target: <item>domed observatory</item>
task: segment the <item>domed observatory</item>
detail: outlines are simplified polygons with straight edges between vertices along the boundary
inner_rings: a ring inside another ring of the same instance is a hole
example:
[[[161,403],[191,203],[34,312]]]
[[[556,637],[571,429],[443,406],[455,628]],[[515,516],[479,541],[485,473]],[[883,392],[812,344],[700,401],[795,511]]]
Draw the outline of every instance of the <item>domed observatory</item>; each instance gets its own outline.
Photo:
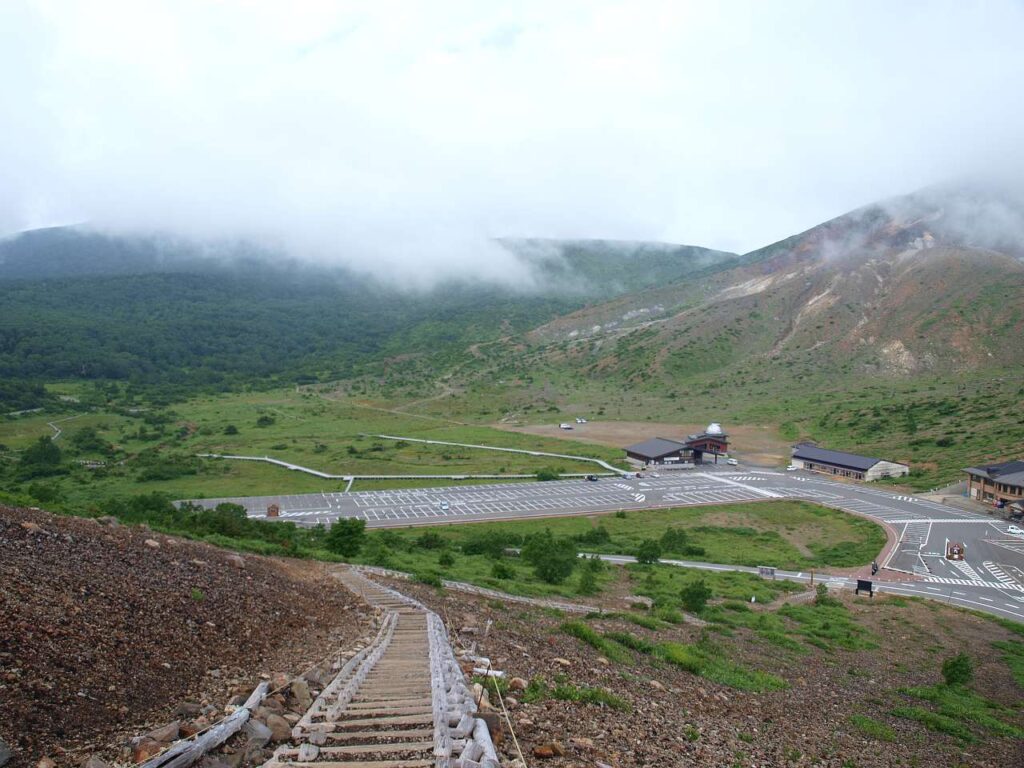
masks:
[[[711,422],[702,434],[689,435],[685,441],[687,446],[693,453],[693,464],[712,463],[707,461],[707,457],[713,457],[713,463],[718,463],[718,457],[723,455],[728,456],[728,436],[719,422]]]

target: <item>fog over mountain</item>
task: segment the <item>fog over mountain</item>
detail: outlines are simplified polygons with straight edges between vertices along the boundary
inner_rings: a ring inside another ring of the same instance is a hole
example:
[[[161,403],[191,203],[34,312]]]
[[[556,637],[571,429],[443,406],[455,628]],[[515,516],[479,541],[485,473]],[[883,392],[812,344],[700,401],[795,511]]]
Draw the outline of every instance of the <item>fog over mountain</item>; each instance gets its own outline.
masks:
[[[453,276],[529,284],[531,269],[498,242],[502,237],[682,242],[742,254],[860,206],[937,183],[1018,174],[1024,107],[1015,95],[1024,79],[1024,6],[1017,2],[790,2],[402,3],[370,2],[282,4],[179,2],[24,2],[0,5],[0,168],[0,233],[83,221],[105,233],[164,235],[214,243],[245,241],[292,256],[337,263],[405,284],[424,285]],[[1018,232],[1021,209],[986,198],[985,228]],[[956,221],[973,221],[970,199],[961,196]]]

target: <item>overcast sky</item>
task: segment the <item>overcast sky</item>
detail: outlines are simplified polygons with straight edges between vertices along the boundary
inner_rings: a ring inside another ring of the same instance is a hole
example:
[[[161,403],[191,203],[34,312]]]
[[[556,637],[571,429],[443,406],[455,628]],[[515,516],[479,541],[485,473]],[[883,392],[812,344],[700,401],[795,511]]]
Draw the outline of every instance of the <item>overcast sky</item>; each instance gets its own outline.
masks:
[[[207,2],[142,0],[65,2],[4,0],[0,10],[0,233],[79,220],[114,229],[159,230],[200,237],[248,237],[281,243],[297,253],[419,272],[492,271],[504,268],[486,242],[500,236],[571,237],[662,240],[747,252],[857,206],[953,177],[1018,161],[1024,129],[1024,3],[1011,1],[699,2],[483,2]]]

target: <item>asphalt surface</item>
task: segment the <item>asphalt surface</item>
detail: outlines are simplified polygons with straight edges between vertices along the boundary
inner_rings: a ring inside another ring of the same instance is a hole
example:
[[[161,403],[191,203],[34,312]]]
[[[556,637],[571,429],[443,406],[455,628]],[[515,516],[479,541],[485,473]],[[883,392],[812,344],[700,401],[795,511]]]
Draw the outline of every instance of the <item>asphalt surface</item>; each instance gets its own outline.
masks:
[[[900,539],[875,580],[876,590],[927,597],[1024,621],[1024,539],[1008,535],[1006,522],[916,497],[862,484],[839,483],[808,472],[753,470],[719,465],[661,472],[658,478],[648,471],[642,479],[603,478],[596,482],[580,480],[378,491],[209,499],[196,502],[211,508],[221,502],[241,503],[252,517],[264,517],[269,504],[279,504],[281,518],[303,525],[328,524],[339,516],[364,518],[368,527],[394,527],[618,511],[774,499],[803,499],[868,517],[889,525]],[[965,561],[949,561],[943,556],[950,540],[965,545]],[[888,571],[915,575],[917,579],[884,583]],[[732,566],[686,563],[690,567],[746,570]],[[778,573],[777,578],[810,579],[810,574]],[[852,581],[844,577],[831,577],[837,586],[850,586]]]

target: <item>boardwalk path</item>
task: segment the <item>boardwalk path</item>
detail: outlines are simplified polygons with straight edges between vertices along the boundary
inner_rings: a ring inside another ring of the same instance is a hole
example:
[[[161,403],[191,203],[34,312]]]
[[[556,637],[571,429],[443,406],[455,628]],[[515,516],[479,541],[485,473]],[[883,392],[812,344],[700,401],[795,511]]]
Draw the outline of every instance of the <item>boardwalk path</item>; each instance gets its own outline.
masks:
[[[293,744],[278,749],[264,768],[312,766],[328,768],[498,768],[499,763],[485,723],[474,717],[476,706],[439,617],[417,601],[375,583],[354,570],[339,572],[338,577],[348,588],[385,613],[376,639],[352,658],[325,689],[293,729]]]

